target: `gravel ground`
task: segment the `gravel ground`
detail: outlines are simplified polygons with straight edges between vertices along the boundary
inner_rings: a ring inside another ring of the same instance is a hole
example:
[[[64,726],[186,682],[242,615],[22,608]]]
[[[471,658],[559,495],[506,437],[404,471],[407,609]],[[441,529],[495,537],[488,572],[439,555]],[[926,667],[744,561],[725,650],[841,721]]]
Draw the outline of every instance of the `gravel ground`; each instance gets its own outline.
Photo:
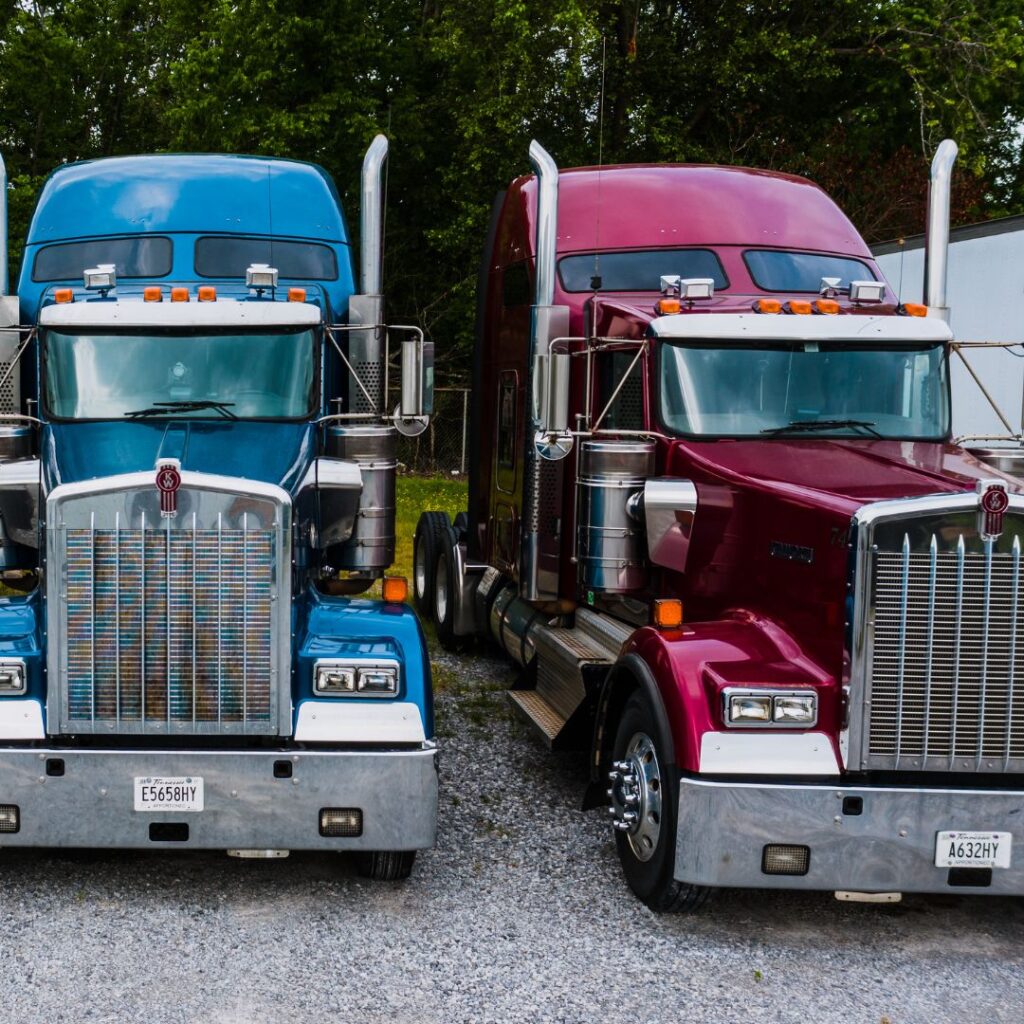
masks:
[[[522,1022],[800,1021],[908,1024],[1020,1021],[1024,1018],[1024,903],[1015,899],[912,897],[896,907],[837,904],[829,894],[799,895],[737,891],[721,894],[697,916],[656,916],[633,898],[621,879],[611,834],[599,814],[578,811],[584,776],[577,759],[549,754],[509,713],[500,691],[512,679],[508,666],[488,657],[437,658],[439,732],[443,746],[440,838],[437,850],[421,856],[409,883],[389,887],[361,881],[343,856],[299,855],[276,862],[238,862],[220,855],[3,852],[0,862],[0,1018],[14,1022],[199,1022],[241,1024],[260,1022],[386,1021],[390,1024],[469,1021]]]

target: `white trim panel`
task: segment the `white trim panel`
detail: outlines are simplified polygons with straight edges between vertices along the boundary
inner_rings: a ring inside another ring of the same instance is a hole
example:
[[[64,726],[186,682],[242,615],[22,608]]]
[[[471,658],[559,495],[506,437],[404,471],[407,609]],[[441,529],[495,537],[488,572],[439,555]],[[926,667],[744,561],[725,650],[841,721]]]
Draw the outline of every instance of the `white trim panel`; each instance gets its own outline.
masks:
[[[932,317],[886,316],[851,314],[835,315],[742,314],[678,314],[652,319],[649,330],[657,337],[733,341],[737,343],[763,341],[822,341],[924,343],[950,342],[953,336],[945,321]]]
[[[840,770],[829,735],[821,732],[787,734],[732,731],[734,732],[707,732],[702,735],[699,771],[706,773],[803,776],[824,775],[830,776],[839,774]]]
[[[294,738],[295,742],[380,743],[423,743],[426,738],[418,705],[410,702],[365,703],[355,700],[305,700],[299,706]]]
[[[39,701],[31,698],[25,699],[13,699],[5,698],[0,700],[0,740],[41,740],[45,738],[42,707]]]
[[[169,288],[165,288],[165,299],[158,303],[138,300],[86,301],[48,305],[40,312],[39,323],[45,327],[70,327],[75,328],[108,327],[187,328],[196,327],[313,327],[322,323],[322,311],[313,304],[267,300],[242,301],[226,298],[200,303],[193,294],[188,302],[169,302]]]

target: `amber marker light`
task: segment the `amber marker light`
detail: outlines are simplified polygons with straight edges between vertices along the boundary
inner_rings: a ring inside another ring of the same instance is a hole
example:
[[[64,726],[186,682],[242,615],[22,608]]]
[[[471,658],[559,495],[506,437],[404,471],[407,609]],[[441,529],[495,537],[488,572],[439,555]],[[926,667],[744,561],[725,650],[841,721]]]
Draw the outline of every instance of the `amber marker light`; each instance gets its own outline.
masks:
[[[306,302],[306,288],[292,287],[288,289],[288,301],[293,302]]]
[[[678,314],[681,310],[681,303],[679,299],[675,298],[667,298],[657,301],[655,308],[656,312],[660,315],[667,315]]]
[[[405,577],[391,576],[386,576],[383,581],[382,590],[382,599],[388,603],[401,603],[406,600],[408,593],[408,582]]]
[[[758,299],[753,304],[753,308],[755,312],[763,314],[779,314],[782,309],[782,304],[780,300],[774,299]]]
[[[190,298],[188,289],[184,287],[173,287],[171,290],[171,302],[188,302]]]
[[[72,288],[62,288],[54,290],[54,299],[56,303],[61,304],[70,303],[74,301],[74,294]]]
[[[822,298],[814,301],[813,305],[816,312],[820,314],[834,315],[839,313],[840,309],[839,303],[835,300]]]
[[[927,316],[927,306],[923,304],[913,303],[902,303],[897,310],[898,314],[908,316],[919,317],[923,317]]]
[[[148,286],[144,288],[143,297],[145,302],[162,302],[162,289],[158,286]]]
[[[678,599],[656,599],[653,604],[653,622],[656,627],[663,630],[679,629],[682,625],[683,619],[683,608],[682,601]]]
[[[217,297],[216,288],[213,286],[200,286],[198,289],[198,301],[203,302],[211,302],[216,301]]]
[[[802,300],[790,300],[784,307],[786,312],[793,314],[804,315],[808,315],[812,313],[812,306],[810,301]]]

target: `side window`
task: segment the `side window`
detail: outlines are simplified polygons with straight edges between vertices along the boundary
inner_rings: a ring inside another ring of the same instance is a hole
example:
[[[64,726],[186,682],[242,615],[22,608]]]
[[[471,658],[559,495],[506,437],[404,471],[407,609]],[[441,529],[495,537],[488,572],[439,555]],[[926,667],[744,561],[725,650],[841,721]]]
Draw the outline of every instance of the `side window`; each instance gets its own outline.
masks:
[[[496,460],[497,464],[496,483],[499,490],[509,493],[514,491],[516,475],[516,436],[517,432],[516,411],[516,402],[518,386],[518,373],[514,371],[503,371],[499,377],[497,419]]]
[[[601,354],[597,363],[597,399],[594,417],[599,416],[618,386],[622,385],[601,425],[602,429],[639,430],[644,428],[643,387],[643,372],[644,362],[641,358],[630,371],[630,366],[636,354],[636,348],[631,348],[620,351],[609,351]]]
[[[530,305],[532,300],[530,277],[527,263],[524,261],[506,266],[504,270],[502,291],[503,299],[503,305],[507,307]]]

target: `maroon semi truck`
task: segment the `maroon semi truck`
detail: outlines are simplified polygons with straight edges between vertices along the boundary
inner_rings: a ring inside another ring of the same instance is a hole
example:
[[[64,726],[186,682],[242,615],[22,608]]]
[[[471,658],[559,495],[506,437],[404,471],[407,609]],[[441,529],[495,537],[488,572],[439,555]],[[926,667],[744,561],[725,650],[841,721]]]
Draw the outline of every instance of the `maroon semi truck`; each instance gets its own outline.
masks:
[[[1021,564],[1024,500],[1020,485],[951,443],[944,261],[954,144],[943,143],[932,169],[927,307],[900,304],[853,225],[822,190],[805,179],[757,170],[708,166],[623,166],[562,171],[536,142],[530,152],[535,175],[518,178],[496,202],[481,273],[468,510],[452,523],[436,511],[423,514],[415,538],[415,596],[445,645],[487,635],[525,669],[509,697],[551,745],[588,749],[592,776],[588,806],[605,805],[627,879],[635,894],[655,909],[693,909],[715,886],[830,890],[853,899],[893,899],[903,892],[1024,893],[1024,628]]]

